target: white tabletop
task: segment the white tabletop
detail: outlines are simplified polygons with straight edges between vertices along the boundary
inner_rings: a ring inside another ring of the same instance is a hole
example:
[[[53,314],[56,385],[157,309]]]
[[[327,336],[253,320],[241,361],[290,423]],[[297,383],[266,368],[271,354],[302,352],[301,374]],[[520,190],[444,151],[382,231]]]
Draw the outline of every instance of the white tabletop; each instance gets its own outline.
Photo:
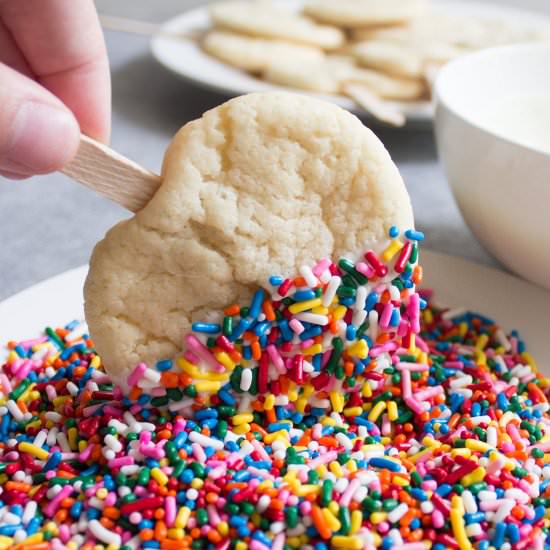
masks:
[[[87,262],[95,242],[100,239],[108,228],[129,214],[123,209],[97,196],[58,173],[21,182],[12,182],[0,178],[0,299],[51,276]],[[112,69],[113,89],[113,122],[112,147],[151,170],[159,170],[165,148],[175,131],[182,125],[223,101],[225,97],[200,89],[179,80],[155,63],[148,50],[148,38],[109,32],[106,37]],[[401,171],[413,201],[417,228],[427,233],[426,246],[434,250],[468,258],[481,263],[496,265],[468,230],[455,204],[438,161],[431,130],[393,130],[371,126],[389,150]],[[195,0],[97,0],[98,9],[104,13],[160,22],[203,2]],[[547,0],[500,0],[504,3],[550,10]]]

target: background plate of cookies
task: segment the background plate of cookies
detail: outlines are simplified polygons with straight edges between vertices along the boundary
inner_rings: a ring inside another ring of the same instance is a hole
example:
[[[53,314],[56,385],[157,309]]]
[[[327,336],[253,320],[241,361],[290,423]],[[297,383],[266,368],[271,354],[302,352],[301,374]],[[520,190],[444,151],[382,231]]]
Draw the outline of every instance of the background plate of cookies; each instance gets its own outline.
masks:
[[[506,43],[550,41],[550,18],[537,13],[497,5],[459,0],[317,0],[223,0],[189,11],[165,23],[152,39],[152,51],[155,58],[173,73],[206,88],[230,95],[277,89],[284,89],[317,95],[358,113],[367,113],[389,124],[401,126],[407,122],[430,123],[432,119],[431,84],[439,68],[448,61],[469,52]]]

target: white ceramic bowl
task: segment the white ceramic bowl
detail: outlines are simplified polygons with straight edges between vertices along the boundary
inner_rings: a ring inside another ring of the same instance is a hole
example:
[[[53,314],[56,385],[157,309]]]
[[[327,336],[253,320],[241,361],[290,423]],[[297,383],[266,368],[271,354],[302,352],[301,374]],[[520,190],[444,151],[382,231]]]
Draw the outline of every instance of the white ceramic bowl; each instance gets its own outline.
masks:
[[[463,57],[447,65],[440,71],[435,86],[436,117],[435,128],[438,151],[456,200],[467,223],[481,243],[503,264],[521,276],[550,289],[550,44],[524,44],[491,49]],[[531,139],[534,131],[540,132],[536,139]]]

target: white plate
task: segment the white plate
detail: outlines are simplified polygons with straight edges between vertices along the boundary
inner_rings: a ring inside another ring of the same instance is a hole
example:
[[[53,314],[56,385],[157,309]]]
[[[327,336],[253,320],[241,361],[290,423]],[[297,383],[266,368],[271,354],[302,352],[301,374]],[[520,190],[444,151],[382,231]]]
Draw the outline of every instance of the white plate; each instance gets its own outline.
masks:
[[[153,37],[151,44],[153,56],[163,65],[173,73],[202,87],[231,96],[276,89],[290,89],[277,87],[221,62],[203,52],[195,41],[172,38],[161,33]],[[550,25],[550,17],[541,14],[499,5],[463,0],[438,0],[433,3],[436,10],[463,16],[470,16],[508,22],[522,27],[537,28]],[[207,7],[202,6],[171,19],[162,26],[161,32],[186,34],[194,31],[207,29],[210,25]],[[429,100],[416,102],[389,102],[400,108],[405,114],[409,122],[430,122],[433,117],[433,108]],[[350,100],[342,96],[322,96],[317,96],[334,102],[343,107],[356,112],[359,108]],[[303,4],[303,0],[278,0],[278,3],[298,12]],[[300,93],[307,93],[302,90],[291,90]]]
[[[550,309],[550,292],[544,290],[507,274],[457,258],[423,250],[421,258],[426,276],[424,287],[434,288],[436,303],[456,307],[463,306],[492,318],[507,330],[518,329],[528,348],[544,371],[550,376],[550,340],[548,336],[548,313]],[[61,274],[29,288],[0,303],[0,360],[5,352],[3,346],[10,340],[21,340],[38,336],[46,326],[59,327],[75,319],[83,319],[82,289],[88,266],[83,266]]]

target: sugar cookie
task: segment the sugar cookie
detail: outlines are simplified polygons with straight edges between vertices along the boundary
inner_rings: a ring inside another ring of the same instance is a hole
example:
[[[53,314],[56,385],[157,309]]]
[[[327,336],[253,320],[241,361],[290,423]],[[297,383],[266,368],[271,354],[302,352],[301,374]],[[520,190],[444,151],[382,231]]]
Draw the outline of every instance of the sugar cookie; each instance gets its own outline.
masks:
[[[326,49],[332,49],[340,47],[344,42],[344,33],[338,28],[318,24],[310,19],[299,14],[284,9],[270,2],[234,0],[211,4],[209,11],[210,17],[216,26],[253,36],[291,41],[315,46]]]
[[[287,60],[300,60],[306,63],[323,60],[324,55],[323,51],[315,47],[277,40],[256,38],[227,31],[220,31],[216,30],[207,33],[202,42],[203,49],[209,54],[224,62],[240,69],[252,72],[259,72],[273,62],[283,62]]]
[[[148,205],[138,214],[112,228],[94,250],[85,287],[85,307],[90,333],[113,381],[127,389],[127,376],[141,360],[150,363],[175,355],[181,348],[181,339],[193,320],[202,320],[231,303],[244,303],[258,285],[265,285],[270,274],[292,275],[302,266],[326,256],[335,257],[365,250],[371,243],[385,239],[390,226],[413,227],[411,204],[400,174],[379,139],[352,114],[332,104],[304,96],[273,92],[238,97],[206,113],[201,119],[189,123],[178,132],[166,153],[162,173],[163,184]]]
[[[409,21],[423,12],[426,4],[423,0],[308,0],[304,9],[304,13],[321,22],[351,28],[357,28],[384,25],[399,24]]]

